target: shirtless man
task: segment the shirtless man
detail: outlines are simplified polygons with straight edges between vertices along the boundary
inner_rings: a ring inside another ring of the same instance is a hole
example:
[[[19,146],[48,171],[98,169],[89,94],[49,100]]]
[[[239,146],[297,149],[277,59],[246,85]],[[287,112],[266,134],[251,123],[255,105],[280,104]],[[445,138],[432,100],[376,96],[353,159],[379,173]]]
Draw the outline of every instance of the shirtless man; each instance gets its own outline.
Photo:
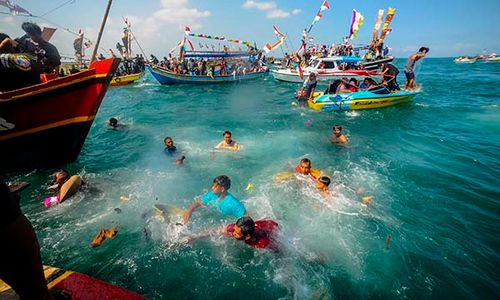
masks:
[[[418,52],[411,55],[410,56],[407,61],[404,68],[404,72],[406,76],[407,80],[405,83],[405,90],[410,90],[411,92],[414,88],[415,76],[413,69],[416,62],[417,61],[426,56],[426,55],[429,51],[429,48],[425,47],[421,47]]]
[[[232,135],[230,131],[225,131],[223,134],[223,139],[225,139],[215,146],[216,149],[220,149],[229,150],[238,151],[242,148],[241,147],[236,141],[232,140]]]
[[[334,125],[332,129],[333,129],[333,133],[331,137],[331,141],[332,143],[341,144],[346,144],[348,143],[348,139],[342,133],[342,127],[338,125]]]

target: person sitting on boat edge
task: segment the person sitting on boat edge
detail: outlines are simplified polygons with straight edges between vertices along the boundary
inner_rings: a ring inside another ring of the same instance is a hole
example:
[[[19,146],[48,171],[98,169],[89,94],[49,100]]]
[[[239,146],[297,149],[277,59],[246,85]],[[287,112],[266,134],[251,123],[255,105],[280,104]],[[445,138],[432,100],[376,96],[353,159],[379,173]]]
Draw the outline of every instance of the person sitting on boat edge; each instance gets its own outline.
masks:
[[[332,129],[333,133],[330,140],[331,140],[332,143],[341,144],[346,144],[348,143],[348,139],[342,133],[342,126],[338,125],[334,125]]]
[[[228,191],[231,186],[231,181],[229,177],[225,175],[221,175],[214,178],[211,190],[190,206],[188,210],[182,216],[184,224],[188,223],[193,211],[197,208],[203,205],[214,205],[225,216],[233,216],[237,218],[240,218],[247,215],[246,210],[243,204],[231,194]]]
[[[169,155],[172,156],[176,153],[177,149],[175,145],[174,144],[173,139],[169,136],[168,136],[164,139],[165,149],[164,147],[164,152]],[[180,158],[175,161],[177,165],[183,164],[184,161],[186,157],[183,154]]]
[[[279,229],[279,225],[276,221],[267,219],[254,221],[251,217],[245,216],[236,220],[236,223],[232,223],[214,230],[208,230],[198,235],[188,237],[187,242],[189,243],[195,240],[209,236],[212,233],[234,238],[236,240],[245,242],[249,246],[256,249],[269,249],[277,252],[281,252],[281,245],[277,242],[276,235]]]
[[[368,88],[365,90],[376,94],[389,94],[390,92],[385,86],[378,84],[374,79],[367,77],[364,81],[368,82]]]
[[[312,72],[311,72],[308,77],[304,82],[302,86],[300,91],[297,94],[297,99],[300,101],[306,101],[310,99],[313,95],[315,89],[317,85],[317,78],[316,73]]]
[[[389,63],[383,63],[378,66],[381,70],[381,74],[383,74],[383,80],[382,85],[384,85],[392,92],[401,90],[400,89],[400,88],[397,81],[397,77],[399,73],[399,70],[393,65]]]
[[[349,84],[348,79],[345,77],[344,76],[341,80],[340,84],[339,84],[335,93],[337,94],[350,93],[351,93],[351,89],[350,91],[349,86],[350,88]]]
[[[410,56],[407,61],[404,68],[404,72],[406,76],[407,79],[405,83],[405,90],[407,90],[411,91],[414,89],[415,75],[413,69],[416,62],[422,58],[426,56],[426,55],[429,51],[429,48],[425,47],[421,47],[418,52],[415,53],[411,55]]]
[[[240,144],[233,140],[232,139],[232,135],[230,131],[225,131],[223,134],[223,141],[222,141],[214,147],[217,149],[239,151],[241,148]]]

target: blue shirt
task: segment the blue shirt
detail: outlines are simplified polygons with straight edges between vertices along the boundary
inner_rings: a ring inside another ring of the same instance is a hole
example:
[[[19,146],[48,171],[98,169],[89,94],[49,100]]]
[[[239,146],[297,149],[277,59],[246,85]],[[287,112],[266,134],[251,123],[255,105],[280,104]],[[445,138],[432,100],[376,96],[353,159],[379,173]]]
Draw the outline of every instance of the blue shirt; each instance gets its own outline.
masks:
[[[219,196],[211,192],[207,192],[206,194],[202,196],[201,201],[206,205],[211,205],[216,206],[221,213],[225,216],[234,216],[239,219],[244,215],[246,210],[242,203],[231,194],[227,193],[224,199],[219,200]]]

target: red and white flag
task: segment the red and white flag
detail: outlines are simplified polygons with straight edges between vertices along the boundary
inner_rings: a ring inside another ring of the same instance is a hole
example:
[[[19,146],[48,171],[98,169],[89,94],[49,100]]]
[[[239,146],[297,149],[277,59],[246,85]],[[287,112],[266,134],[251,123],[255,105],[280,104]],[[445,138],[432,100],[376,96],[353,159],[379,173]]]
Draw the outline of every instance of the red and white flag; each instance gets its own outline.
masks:
[[[189,40],[187,40],[188,43],[192,52],[193,51],[195,50],[193,45],[191,41]]]
[[[323,4],[321,6],[320,11],[322,11],[330,9],[330,7],[327,0],[324,0]]]
[[[285,37],[285,35],[279,31],[275,25],[273,25],[274,32],[277,36],[281,37]]]
[[[191,30],[189,26],[185,26],[185,35],[189,35],[191,32]]]

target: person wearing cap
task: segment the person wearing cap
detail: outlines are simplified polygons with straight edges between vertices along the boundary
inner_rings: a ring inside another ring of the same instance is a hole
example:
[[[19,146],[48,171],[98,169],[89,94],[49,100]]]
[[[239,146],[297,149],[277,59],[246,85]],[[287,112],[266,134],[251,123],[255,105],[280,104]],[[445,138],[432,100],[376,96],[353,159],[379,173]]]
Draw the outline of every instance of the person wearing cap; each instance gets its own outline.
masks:
[[[229,177],[225,175],[221,175],[214,178],[211,190],[190,206],[183,216],[183,221],[185,225],[189,220],[193,211],[197,208],[204,205],[211,205],[216,207],[223,216],[233,216],[239,219],[245,215],[246,215],[246,210],[243,204],[231,194],[228,191],[231,185],[231,181]]]
[[[43,66],[42,71],[46,73],[58,72],[59,67],[61,63],[61,58],[59,53],[56,47],[50,43],[44,40],[42,36],[42,31],[38,25],[34,23],[28,22],[24,22],[21,27],[26,33],[26,35],[17,40],[19,44],[18,47],[35,55],[41,55],[41,62]]]

